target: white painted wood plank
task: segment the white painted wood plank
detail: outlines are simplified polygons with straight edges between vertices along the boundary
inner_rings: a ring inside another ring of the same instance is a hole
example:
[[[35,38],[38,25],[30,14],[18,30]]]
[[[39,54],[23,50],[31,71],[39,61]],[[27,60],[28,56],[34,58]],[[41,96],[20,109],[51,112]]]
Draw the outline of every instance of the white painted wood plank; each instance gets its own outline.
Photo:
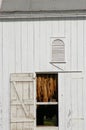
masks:
[[[82,120],[78,120],[78,130],[82,130],[83,129],[84,130],[84,125],[83,120],[85,119],[80,119]]]
[[[58,21],[58,37],[65,37],[65,17],[64,20],[60,18]]]
[[[74,79],[82,79],[84,76],[83,72],[79,72],[81,73],[71,73],[71,78]]]
[[[71,21],[66,19],[65,28],[65,44],[64,42],[65,46],[65,59],[66,63],[65,66],[65,70],[70,70],[71,63],[70,62],[71,58],[70,60],[71,56],[70,52],[71,48],[71,42],[70,44],[71,40],[70,27],[71,27],[70,22]]]
[[[78,88],[77,92],[78,100],[78,117],[81,118],[83,117],[83,78],[79,79],[78,80]]]
[[[24,109],[23,109],[22,105],[19,105],[19,106],[17,105],[16,107],[17,107],[17,111],[16,111],[17,115],[16,118],[13,118],[11,121],[11,122],[15,122],[18,125],[16,126],[17,130],[22,130],[22,122],[19,123],[17,123],[17,121],[20,118],[22,119],[22,117],[24,117],[25,116]],[[13,87],[17,88],[15,89],[15,92],[17,90],[16,94],[18,98],[18,101],[20,101],[21,104],[22,104],[22,83],[21,82],[18,82],[18,83],[17,82],[15,83],[14,84]],[[24,103],[23,106],[24,106]],[[18,93],[18,94],[17,93]],[[26,109],[25,109],[26,110]],[[15,120],[14,120],[15,119]]]
[[[22,129],[22,123],[24,122],[33,122],[35,120],[32,120],[28,118],[29,119],[23,118],[18,118],[16,119],[15,117],[14,120],[13,118],[11,122],[13,123],[17,123],[17,125],[18,126],[19,125],[21,127],[17,127],[17,130],[18,128]],[[21,123],[20,125],[18,123]]]
[[[30,115],[32,116],[33,119],[34,117],[34,105],[30,105],[30,109],[29,107],[30,111]]]
[[[77,20],[75,19],[73,20],[71,20],[71,58],[70,56],[71,60],[71,70],[77,70],[77,59],[78,61],[77,56]]]
[[[59,103],[57,102],[38,102],[35,104],[40,105],[45,105],[43,104],[48,105],[55,105]]]
[[[78,130],[78,124],[77,120],[74,120],[74,118],[78,117],[78,105],[77,107],[78,103],[77,90],[78,90],[77,81],[78,80],[75,79],[71,80],[71,84],[72,90],[71,88],[72,101],[72,129],[75,130],[75,129]]]
[[[33,37],[34,39],[33,34],[34,36],[33,27],[33,23],[34,22],[30,21],[28,23],[28,64],[27,62],[28,66],[28,70],[26,71],[30,72],[28,73],[33,72],[34,67],[33,69],[34,64],[33,61],[34,63],[33,57],[34,59],[33,53],[34,55],[33,48],[33,43],[34,45],[33,40],[34,40]]]
[[[83,19],[83,24],[84,28],[83,32],[84,30],[84,37],[83,35],[84,40],[83,47],[83,58],[84,56],[83,66],[85,75],[83,81],[83,106],[84,106],[83,110],[84,122],[83,127],[84,125],[84,130],[86,129],[86,122],[85,124],[86,120],[86,112],[85,114],[86,108],[86,57],[85,59],[86,53],[86,19]]]
[[[34,120],[36,116],[36,107],[35,104],[36,106],[35,102],[36,104],[35,100],[36,102],[36,97],[34,97],[36,92],[35,91],[36,87],[35,89],[36,85],[35,87],[34,84],[35,86],[34,81],[35,83],[34,79],[32,83],[31,81],[29,84],[30,90],[29,88],[30,92],[30,99],[33,100],[33,105],[30,104],[29,107],[29,114]],[[34,121],[34,127],[35,125],[35,119]]]
[[[84,69],[83,66],[84,68],[83,62],[84,64],[84,52],[83,54],[84,50],[83,52],[84,48],[84,38],[83,40],[84,36],[84,24],[83,19],[81,20],[78,19],[78,71],[79,69],[83,70]],[[79,78],[78,85],[78,115],[79,119],[81,116],[83,119],[83,120],[79,120],[78,123],[78,129],[80,130],[84,129],[84,121],[83,110],[84,110],[83,105],[84,100],[83,99],[83,94],[84,90],[83,87],[84,89],[83,83],[84,81],[82,77],[80,80]]]
[[[32,73],[27,74],[29,73],[11,73],[11,77],[32,77],[29,75],[32,75]]]
[[[20,81],[24,82],[27,81],[32,82],[33,80],[33,78],[31,77],[23,77],[19,76],[21,77],[11,77],[11,81]]]
[[[28,61],[28,56],[27,58],[28,54],[27,56],[28,52],[30,49],[29,47],[29,49],[28,51],[28,26],[26,21],[25,21],[23,22],[22,23],[22,27],[21,25],[22,29],[21,28],[22,32],[21,38],[22,42],[21,40],[22,48],[22,72],[27,72],[27,71],[28,65],[27,67],[28,63],[27,65]]]
[[[11,102],[16,101],[17,101],[18,98],[17,97],[15,90],[12,86],[12,83],[10,83],[11,86],[10,91],[11,89],[10,94],[11,92],[10,96],[11,95],[10,99],[11,97]]]
[[[36,127],[35,130],[60,130],[58,129],[60,128],[56,127],[51,126],[53,127],[46,126],[48,127],[43,127],[39,126],[41,127]]]
[[[74,119],[72,119],[72,130],[78,130],[78,120]]]
[[[16,63],[16,70],[17,74],[19,72],[21,72],[21,61],[22,63],[21,58],[21,50],[22,52],[21,47],[21,23],[22,22],[19,21],[15,22],[15,51],[16,59],[15,57]]]
[[[8,35],[8,47],[9,51],[8,51],[9,65],[9,71],[10,73],[14,73],[15,71],[15,63],[16,65],[15,61],[15,57],[16,59],[15,54],[15,32],[16,34],[15,29],[14,22],[11,21],[10,23],[9,21],[7,27],[8,25],[8,31],[7,29]]]
[[[14,106],[11,105],[11,109],[10,107],[11,111],[11,121],[14,117],[15,119],[17,115],[16,109],[16,105]],[[15,125],[16,125],[16,124],[15,123]]]
[[[51,61],[51,41],[52,33],[51,35],[52,31],[52,25],[50,20],[48,21],[46,21],[46,50],[47,48],[46,53],[46,70],[49,71],[47,70],[52,70],[53,67],[52,66],[50,63]],[[54,67],[54,69],[55,69],[55,68]]]
[[[29,126],[29,123],[23,123],[23,130],[31,128]]]
[[[16,123],[11,123],[11,128],[10,126],[11,130],[17,130],[16,127]]]
[[[22,99],[24,100],[24,104],[27,105],[33,105],[34,103],[34,101],[32,100],[28,100]],[[11,105],[15,105],[13,106],[17,105],[21,105],[22,104],[18,101],[11,101]]]
[[[82,80],[83,78],[78,77],[77,79],[77,74],[75,79],[75,74],[66,73],[64,74],[60,74],[60,77],[62,81],[60,81],[60,86],[62,85],[64,87],[63,91],[64,95],[63,93],[64,97],[63,99],[64,101],[64,109],[60,108],[61,103],[62,104],[60,94],[59,97],[59,107],[60,111],[58,111],[63,113],[60,113],[64,115],[63,124],[64,122],[64,129],[67,130],[67,129],[70,130],[68,129],[76,130],[81,129],[79,130],[83,129],[84,118],[83,113],[83,95],[82,97],[83,93],[83,80]],[[62,115],[60,118],[60,114],[59,116],[59,120],[61,117],[62,120]],[[74,75],[74,79],[73,77]],[[59,127],[61,127],[60,125]]]
[[[58,20],[53,20],[51,21],[50,21],[52,25],[52,37],[58,37],[60,35],[59,32],[59,26],[58,22],[59,24]]]
[[[13,82],[13,86],[14,88],[19,101],[20,101],[21,105],[21,109],[23,109],[23,113],[24,112],[27,118],[28,114],[28,113],[25,105],[22,99],[23,94],[21,93],[23,93],[22,88],[22,83],[20,84],[21,83],[15,84],[17,83]],[[18,86],[19,86],[19,87],[18,88]]]
[[[71,74],[69,73],[70,74],[65,74],[65,85],[64,83],[65,89],[64,88],[65,94],[65,104],[64,102],[65,106],[64,110],[65,108],[65,130],[71,130],[72,128],[72,121],[71,123],[72,114],[71,101],[72,96],[71,93],[71,84],[70,80]]]
[[[83,21],[83,25],[84,31],[83,29],[84,33],[83,36],[84,34],[83,39],[84,41],[83,46],[83,50],[84,62],[84,70],[85,72],[84,73],[86,74],[86,60],[85,55],[86,57],[86,50],[85,52],[86,46],[86,35],[85,37],[86,31],[86,19],[82,19],[85,21]]]
[[[33,82],[29,82],[30,88],[30,100],[33,100],[34,98],[34,83]]]
[[[77,44],[78,42],[77,46],[78,52],[77,57],[78,55],[78,62],[77,60],[78,64],[77,62],[78,66],[78,70],[83,70],[83,59],[84,61],[83,57],[84,59],[83,54],[83,36],[84,38],[83,34],[84,36],[83,32],[83,28],[84,30],[83,25],[83,20],[79,20],[78,18],[78,22],[77,25],[78,23],[77,27],[77,31],[78,29],[77,34]]]
[[[22,101],[22,95],[23,97],[22,92],[22,82],[12,82],[12,87],[13,87],[17,97],[19,99]]]
[[[9,130],[10,125],[9,122],[9,105],[10,107],[9,102],[9,94],[10,96],[9,89],[9,53],[8,55],[9,51],[9,35],[11,34],[8,33],[9,27],[9,23],[7,22],[3,22],[3,91],[4,89],[3,94],[3,130]]]
[[[13,115],[12,113],[11,123],[14,124],[12,123],[17,123],[16,126],[16,130],[21,130],[27,128],[29,129],[32,128],[32,126],[29,126],[29,123],[27,126],[27,123],[33,122],[33,128],[35,123],[34,108],[34,104],[35,106],[34,102],[34,86],[33,81],[29,82],[30,81],[22,83],[22,80],[21,82],[19,81],[17,82],[16,83],[14,82],[13,81],[16,93],[16,96],[18,96],[18,101],[12,102],[11,103],[11,108],[13,108],[13,109],[17,107],[16,116],[15,114],[12,110]],[[27,91],[29,90],[28,87],[30,87],[30,89],[31,93],[30,98],[33,99],[33,100],[29,100],[28,93],[27,94],[25,98],[26,99],[23,99],[24,93],[24,87],[27,87]],[[18,77],[17,74],[13,74],[10,76],[14,77],[17,76],[18,78],[21,77],[25,76],[25,74],[18,74]],[[28,75],[30,79],[33,75],[33,74],[28,74],[27,77]],[[26,114],[26,117],[24,111],[25,111],[27,111],[28,117]],[[24,125],[25,123],[26,125],[25,127]],[[12,116],[15,115],[15,117]],[[12,128],[13,130],[13,125]],[[19,102],[20,100],[20,104]],[[29,84],[31,85],[28,85]]]
[[[49,22],[53,23],[52,24],[52,37],[65,37],[65,20],[63,20],[60,18],[56,19],[55,19]]]
[[[23,97],[22,97],[24,101],[25,104],[25,100],[26,102],[28,99],[28,103],[30,103],[29,98],[29,92],[28,83],[27,82],[23,82],[22,86],[23,84],[22,88],[23,86]]]
[[[18,124],[17,125],[16,129],[18,130],[22,130],[23,126],[23,123],[14,121],[11,122]]]
[[[59,74],[58,77],[58,85],[59,99],[59,129],[64,130],[65,128],[65,123],[64,125],[65,116],[64,118],[65,114],[64,115],[65,111],[65,109],[64,111],[65,107],[65,103],[64,100],[65,102],[64,97],[64,74]]]
[[[82,113],[84,118],[84,121],[83,121],[83,128],[85,130],[86,127],[86,123],[85,123],[86,122],[86,114],[85,111],[86,111],[86,78],[85,78],[86,77],[86,74],[85,75],[84,79],[83,79],[83,112]],[[84,66],[86,64],[86,61],[84,62]],[[85,69],[85,68],[84,68]],[[86,73],[86,72],[85,73]]]
[[[3,32],[2,31],[2,23],[0,21],[0,129],[4,129],[1,127],[3,126],[2,121],[2,111],[3,113],[2,109],[3,111],[2,104],[2,97],[3,93],[2,86],[2,82],[3,68],[3,62],[2,64],[3,57],[3,53],[2,55],[3,51],[3,47],[2,49],[3,45],[3,43],[2,39],[3,41],[2,36]]]
[[[35,118],[34,122],[33,126],[34,124],[34,128],[36,128],[36,124],[37,120],[36,115],[36,106],[37,108],[36,101],[37,103],[36,98],[37,97],[36,94],[37,96],[36,89],[36,80],[35,78],[33,82],[34,88],[34,99],[33,97],[34,101],[34,118]],[[34,73],[34,77],[36,77],[36,73]]]
[[[33,104],[32,103],[28,105],[26,105],[26,106],[28,113],[29,116],[27,117],[32,120],[33,120],[33,124],[36,119],[36,116],[34,116],[34,101]],[[31,107],[32,106],[32,109]]]
[[[76,77],[76,80],[77,84],[76,84],[77,86],[77,90],[75,90],[76,94],[76,96],[74,100],[76,100],[76,101],[73,107],[75,108],[73,114],[72,118],[73,118],[72,121],[75,125],[74,127],[73,125],[73,129],[75,130],[76,127],[78,130],[84,129],[83,128],[83,122],[84,124],[83,120],[84,122],[83,111],[83,99],[82,101],[83,97],[82,98],[83,94],[83,79],[82,78],[80,79],[81,78],[77,79]],[[77,108],[74,107],[75,105],[76,107]],[[74,79],[73,78],[73,80],[74,80]],[[77,91],[77,92],[76,93],[76,91]],[[75,112],[76,112],[76,113],[75,114]],[[73,117],[73,116],[74,116],[75,117]]]
[[[77,96],[78,85],[77,87],[78,83],[78,80],[74,79],[73,78],[71,82],[71,86],[72,100],[72,118],[74,118],[78,117],[78,112],[77,114],[78,107],[77,109],[78,105],[77,107],[78,103],[77,105],[78,101],[78,96],[77,98],[78,94]]]
[[[40,29],[39,25],[39,21],[35,21],[34,24],[34,42],[35,46],[34,44],[35,50],[35,71],[38,70],[39,70],[40,64],[39,60],[40,52],[40,46],[39,48],[40,41],[39,43],[40,39],[39,41],[40,37],[39,27]]]
[[[40,70],[45,70],[46,68],[46,52],[47,54],[46,49],[46,44],[47,46],[46,39],[46,22],[44,21],[40,21],[40,30],[39,28],[40,33],[39,31],[40,35],[39,44],[40,50],[39,61],[40,59],[39,63],[40,61]]]
[[[28,129],[29,130],[33,130],[34,129],[33,125],[29,125],[32,123],[23,123],[23,128],[24,130]]]

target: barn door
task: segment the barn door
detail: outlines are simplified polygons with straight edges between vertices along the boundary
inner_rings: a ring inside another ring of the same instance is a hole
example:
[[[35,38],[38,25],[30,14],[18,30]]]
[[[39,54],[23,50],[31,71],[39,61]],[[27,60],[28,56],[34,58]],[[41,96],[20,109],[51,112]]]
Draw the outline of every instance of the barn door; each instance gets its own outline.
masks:
[[[11,130],[34,130],[35,124],[35,98],[34,94],[35,96],[35,84],[33,76],[35,75],[32,74],[11,74]]]
[[[83,110],[83,77],[81,73],[60,73],[58,74],[59,80],[58,79],[59,83],[59,130],[83,130],[84,128],[83,129],[84,124],[82,123],[84,123]]]

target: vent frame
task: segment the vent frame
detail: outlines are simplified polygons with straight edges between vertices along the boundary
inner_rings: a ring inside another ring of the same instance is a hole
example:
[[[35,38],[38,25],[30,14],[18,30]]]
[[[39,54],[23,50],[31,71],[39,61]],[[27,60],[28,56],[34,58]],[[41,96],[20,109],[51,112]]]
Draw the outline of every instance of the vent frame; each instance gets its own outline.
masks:
[[[59,38],[56,38],[52,40],[51,47],[51,63],[66,63],[65,60],[65,45],[64,40]]]

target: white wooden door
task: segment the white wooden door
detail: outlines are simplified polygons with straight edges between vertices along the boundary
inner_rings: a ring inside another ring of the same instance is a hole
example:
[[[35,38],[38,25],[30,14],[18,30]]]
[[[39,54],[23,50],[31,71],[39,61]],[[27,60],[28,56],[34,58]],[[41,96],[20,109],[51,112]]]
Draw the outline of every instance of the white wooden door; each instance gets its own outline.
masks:
[[[35,82],[34,75],[32,74],[11,74],[11,130],[34,130],[36,122],[35,119],[36,119],[35,114],[36,116],[35,111]]]
[[[83,104],[83,75],[80,73],[59,73],[58,76],[59,80],[58,78],[59,86],[59,130],[83,130],[84,125],[84,121]]]

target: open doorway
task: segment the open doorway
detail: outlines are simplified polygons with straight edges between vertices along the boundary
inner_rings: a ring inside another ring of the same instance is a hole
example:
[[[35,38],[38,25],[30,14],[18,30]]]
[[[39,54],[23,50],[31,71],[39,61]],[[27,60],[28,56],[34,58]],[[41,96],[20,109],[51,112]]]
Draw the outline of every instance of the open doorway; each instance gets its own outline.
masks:
[[[37,74],[36,85],[36,120],[37,118],[36,125],[39,126],[57,126],[58,128],[58,74]]]

